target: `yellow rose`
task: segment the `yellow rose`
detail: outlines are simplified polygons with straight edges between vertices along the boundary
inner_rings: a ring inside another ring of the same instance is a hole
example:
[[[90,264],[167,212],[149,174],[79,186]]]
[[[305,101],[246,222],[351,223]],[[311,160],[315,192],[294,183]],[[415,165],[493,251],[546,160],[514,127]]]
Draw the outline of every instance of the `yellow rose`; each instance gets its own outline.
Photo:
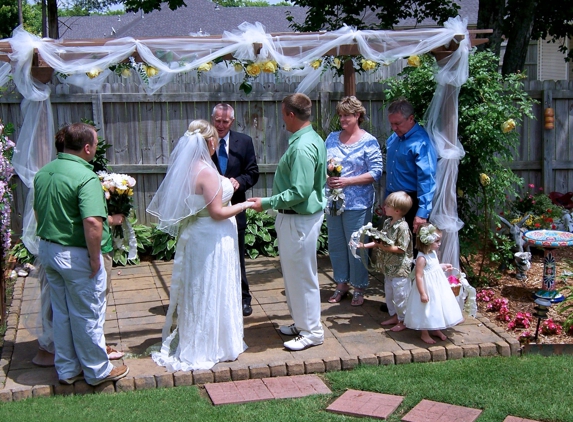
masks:
[[[408,57],[407,64],[410,66],[414,67],[418,67],[421,65],[421,61],[419,57],[415,55]]]
[[[464,191],[462,189],[458,188],[457,190],[457,194],[459,197],[463,197],[464,195]]]
[[[123,68],[121,72],[121,77],[125,78],[129,78],[131,74],[131,70],[128,68]]]
[[[362,69],[365,71],[373,70],[376,68],[376,64],[374,61],[365,59],[362,59],[361,64]]]
[[[339,173],[343,172],[342,171],[342,164],[341,166],[340,164],[336,166],[336,171]]]
[[[100,75],[103,72],[99,69],[95,68],[87,72],[86,75],[91,79],[93,79]]]
[[[152,66],[147,65],[146,67],[145,65],[145,71],[148,77],[152,77],[157,75],[159,73],[158,69],[157,69]]]
[[[236,72],[240,72],[244,69],[243,68],[242,64],[239,63],[235,63],[234,65],[234,69]]]
[[[261,73],[261,69],[259,64],[257,63],[253,63],[248,65],[247,64],[246,71],[249,76],[255,77],[257,76]]]
[[[273,61],[268,61],[263,63],[262,64],[262,68],[263,72],[268,73],[274,73],[277,71],[277,67]]]
[[[213,62],[208,62],[200,65],[197,70],[200,72],[207,72],[211,70],[213,66]]]
[[[491,182],[490,177],[484,173],[481,173],[480,176],[480,182],[483,187],[488,186]]]
[[[510,132],[515,129],[516,125],[515,121],[513,119],[509,119],[503,123],[501,127],[503,133],[507,133]]]
[[[321,58],[313,61],[310,64],[311,67],[316,70],[317,69],[321,66],[322,62]]]
[[[338,69],[340,69],[340,68],[342,64],[341,60],[340,59],[335,57],[333,60],[333,66]]]
[[[133,196],[134,192],[133,189],[129,188],[131,189],[128,189],[127,194],[129,196]]]

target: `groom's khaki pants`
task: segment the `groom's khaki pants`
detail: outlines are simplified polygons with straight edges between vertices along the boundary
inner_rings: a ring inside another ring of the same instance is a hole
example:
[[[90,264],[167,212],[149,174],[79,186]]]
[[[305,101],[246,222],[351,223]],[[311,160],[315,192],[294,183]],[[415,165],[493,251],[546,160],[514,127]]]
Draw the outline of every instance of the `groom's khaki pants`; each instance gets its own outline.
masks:
[[[296,327],[302,335],[311,336],[317,340],[323,340],[324,332],[320,319],[321,313],[321,302],[317,268],[316,246],[324,215],[320,212],[311,215],[289,214],[278,214],[276,219],[275,226],[277,234],[281,265],[285,286],[285,291],[288,307]]]

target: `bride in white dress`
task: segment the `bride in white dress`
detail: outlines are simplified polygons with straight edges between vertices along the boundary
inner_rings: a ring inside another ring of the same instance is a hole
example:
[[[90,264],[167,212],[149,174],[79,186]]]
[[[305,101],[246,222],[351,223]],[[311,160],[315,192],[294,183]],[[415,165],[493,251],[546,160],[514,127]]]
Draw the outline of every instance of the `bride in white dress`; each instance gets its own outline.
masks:
[[[246,348],[243,339],[243,325],[239,258],[236,222],[234,216],[252,206],[250,202],[228,205],[234,191],[230,180],[219,175],[211,158],[218,144],[217,131],[205,120],[191,122],[189,129],[179,141],[171,155],[167,174],[146,211],[159,218],[158,228],[178,238],[171,284],[170,303],[163,332],[161,351],[152,353],[153,360],[170,371],[204,369],[209,369],[219,362],[235,360]],[[173,316],[176,311],[177,324],[172,332]]]

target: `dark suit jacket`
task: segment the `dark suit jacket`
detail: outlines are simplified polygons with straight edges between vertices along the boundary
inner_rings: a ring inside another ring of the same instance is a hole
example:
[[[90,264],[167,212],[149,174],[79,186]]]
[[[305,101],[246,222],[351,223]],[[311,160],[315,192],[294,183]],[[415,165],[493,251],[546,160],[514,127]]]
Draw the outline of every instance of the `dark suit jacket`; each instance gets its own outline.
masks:
[[[246,191],[257,183],[259,176],[259,171],[256,159],[252,138],[248,135],[233,131],[229,131],[229,154],[227,168],[224,177],[233,178],[237,180],[240,186],[235,192],[231,200],[232,204],[243,202],[246,200]],[[246,229],[246,216],[243,211],[236,216],[237,223],[239,231]],[[212,158],[219,172],[220,171],[217,154],[213,154]]]

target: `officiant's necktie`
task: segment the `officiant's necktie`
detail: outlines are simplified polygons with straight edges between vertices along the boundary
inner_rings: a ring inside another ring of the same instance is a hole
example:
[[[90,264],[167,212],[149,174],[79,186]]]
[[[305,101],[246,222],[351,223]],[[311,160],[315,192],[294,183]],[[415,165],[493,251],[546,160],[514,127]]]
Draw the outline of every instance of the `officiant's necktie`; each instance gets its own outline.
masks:
[[[221,139],[220,142],[219,152],[218,157],[219,165],[221,172],[222,175],[224,175],[227,167],[228,159],[228,155],[226,149],[226,143],[225,139]]]

